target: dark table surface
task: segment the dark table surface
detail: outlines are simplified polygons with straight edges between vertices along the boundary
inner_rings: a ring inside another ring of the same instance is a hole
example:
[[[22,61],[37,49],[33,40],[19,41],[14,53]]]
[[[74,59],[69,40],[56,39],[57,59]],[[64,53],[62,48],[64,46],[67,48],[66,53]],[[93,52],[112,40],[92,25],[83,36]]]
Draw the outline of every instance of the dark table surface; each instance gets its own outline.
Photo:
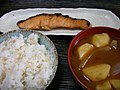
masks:
[[[93,8],[106,9],[111,11],[120,18],[120,0],[0,0],[0,17],[6,13],[11,11],[14,10],[18,9],[33,8]],[[75,81],[69,68],[67,60],[67,53],[69,45],[74,36],[56,36],[48,35],[48,37],[52,40],[55,45],[57,49],[59,58],[58,65],[57,73],[56,73],[55,77],[52,82],[46,90],[78,90],[83,90],[81,86]]]

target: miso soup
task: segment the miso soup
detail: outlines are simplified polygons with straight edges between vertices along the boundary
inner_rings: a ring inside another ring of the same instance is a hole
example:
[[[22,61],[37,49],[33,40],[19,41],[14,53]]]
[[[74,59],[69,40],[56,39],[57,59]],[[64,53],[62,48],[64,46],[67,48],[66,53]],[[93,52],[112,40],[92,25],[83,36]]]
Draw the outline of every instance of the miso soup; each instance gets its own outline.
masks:
[[[88,86],[92,88],[92,90],[120,90],[120,42],[118,38],[115,38],[111,36],[106,33],[103,33],[99,34],[95,34],[87,37],[83,39],[75,45],[72,55],[72,57],[71,64],[73,69],[80,81],[81,81],[87,85],[85,86]]]

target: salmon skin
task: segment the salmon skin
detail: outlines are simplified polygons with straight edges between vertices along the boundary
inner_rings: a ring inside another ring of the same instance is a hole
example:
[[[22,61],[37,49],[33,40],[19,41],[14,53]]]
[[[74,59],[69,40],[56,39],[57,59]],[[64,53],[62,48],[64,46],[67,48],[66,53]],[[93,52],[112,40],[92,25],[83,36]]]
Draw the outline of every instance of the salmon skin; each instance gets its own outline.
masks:
[[[82,19],[78,19],[70,17],[67,15],[63,15],[59,13],[55,14],[41,14],[34,16],[31,17],[25,20],[22,20],[17,22],[17,26],[21,29],[25,29],[40,30],[45,30],[60,29],[64,29],[62,28],[67,29],[85,29],[91,26],[91,24],[88,20]]]

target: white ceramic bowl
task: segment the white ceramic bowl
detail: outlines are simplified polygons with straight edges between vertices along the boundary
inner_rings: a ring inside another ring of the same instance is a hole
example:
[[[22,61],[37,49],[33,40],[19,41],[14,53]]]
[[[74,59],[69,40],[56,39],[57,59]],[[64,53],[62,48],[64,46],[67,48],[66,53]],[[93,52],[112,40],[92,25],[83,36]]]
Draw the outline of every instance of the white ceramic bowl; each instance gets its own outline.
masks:
[[[58,65],[58,56],[57,51],[54,44],[53,43],[49,38],[41,33],[34,30],[24,30],[20,29],[18,30],[10,31],[10,32],[3,34],[0,35],[0,43],[12,37],[13,36],[19,36],[19,34],[21,34],[25,37],[27,37],[31,34],[33,33],[38,35],[38,43],[44,45],[45,45],[50,55],[52,55],[52,58],[50,59],[53,59],[52,67],[53,71],[52,75],[50,76],[50,80],[48,80],[47,85],[46,83],[42,89],[43,89],[43,90],[47,88],[52,81],[55,75]]]

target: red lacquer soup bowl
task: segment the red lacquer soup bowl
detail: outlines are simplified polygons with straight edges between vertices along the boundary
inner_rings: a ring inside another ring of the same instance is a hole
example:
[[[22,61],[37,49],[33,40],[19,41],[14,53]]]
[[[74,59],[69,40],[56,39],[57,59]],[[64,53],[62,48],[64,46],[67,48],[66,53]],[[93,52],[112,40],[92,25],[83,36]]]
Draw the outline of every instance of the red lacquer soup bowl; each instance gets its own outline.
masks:
[[[71,71],[76,81],[85,88],[89,90],[94,90],[95,88],[95,84],[94,86],[91,80],[87,80],[90,78],[86,78],[85,74],[84,76],[82,72],[78,73],[77,74],[75,70],[76,70],[75,68],[74,70],[75,66],[77,69],[79,69],[77,67],[78,66],[73,64],[79,64],[73,61],[71,60],[73,60],[73,56],[75,51],[74,51],[77,44],[81,42],[81,41],[87,37],[91,36],[95,34],[107,33],[109,36],[119,41],[120,41],[120,31],[116,29],[108,27],[92,27],[90,28],[89,28],[85,30],[82,30],[84,31],[78,33],[73,39],[70,44],[68,50],[68,63]],[[78,70],[77,70],[78,71],[80,70]],[[119,79],[120,81],[120,78]]]

